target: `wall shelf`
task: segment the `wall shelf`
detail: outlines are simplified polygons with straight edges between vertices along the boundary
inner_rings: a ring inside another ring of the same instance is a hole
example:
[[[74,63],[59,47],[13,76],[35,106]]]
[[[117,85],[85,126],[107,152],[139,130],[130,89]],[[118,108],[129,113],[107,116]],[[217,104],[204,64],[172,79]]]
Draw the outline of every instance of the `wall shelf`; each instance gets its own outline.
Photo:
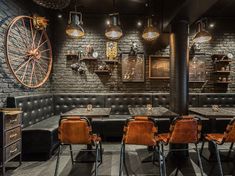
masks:
[[[117,60],[101,60],[104,62],[108,64],[116,64],[120,62]]]
[[[214,71],[214,73],[221,73],[228,74],[232,72],[233,71]]]
[[[79,60],[83,61],[97,61],[99,59],[92,57],[86,57]]]
[[[110,73],[110,70],[95,70],[93,71],[97,74],[104,75],[110,75],[111,71]]]
[[[214,83],[219,84],[228,84],[233,82],[231,81],[217,81]]]

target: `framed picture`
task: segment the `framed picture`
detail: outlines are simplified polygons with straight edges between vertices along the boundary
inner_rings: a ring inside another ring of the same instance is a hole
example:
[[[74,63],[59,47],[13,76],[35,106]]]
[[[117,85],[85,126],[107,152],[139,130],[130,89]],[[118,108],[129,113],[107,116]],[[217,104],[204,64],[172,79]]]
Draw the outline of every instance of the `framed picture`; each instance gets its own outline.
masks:
[[[169,57],[155,56],[151,55],[153,56],[149,56],[149,78],[152,79],[169,79],[170,73],[170,59]]]
[[[191,61],[190,59],[189,66],[189,82],[205,82],[206,80],[206,65],[204,61],[202,60],[200,60],[194,57]]]
[[[144,82],[145,80],[145,62],[144,55],[143,53],[139,53],[135,56],[129,56],[129,53],[123,54],[122,55],[122,62],[121,60],[122,68],[122,81],[125,82]]]

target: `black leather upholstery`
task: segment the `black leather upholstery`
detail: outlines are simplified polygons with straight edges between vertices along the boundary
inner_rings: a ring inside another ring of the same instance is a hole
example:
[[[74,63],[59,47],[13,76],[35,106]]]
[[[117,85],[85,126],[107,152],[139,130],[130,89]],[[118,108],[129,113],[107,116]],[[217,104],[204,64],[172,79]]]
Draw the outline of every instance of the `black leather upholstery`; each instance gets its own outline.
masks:
[[[199,106],[204,107],[212,107],[210,106],[215,104],[218,105],[222,107],[235,107],[235,94],[233,93],[228,93],[230,94],[224,93],[201,93],[203,94],[199,94]]]
[[[137,107],[146,106],[146,104],[150,103],[154,106],[161,106],[169,108],[169,93],[102,93],[104,94],[96,93],[71,93],[73,94],[65,93],[58,93],[56,94],[45,94],[28,96],[8,97],[7,102],[7,107],[21,107],[23,111],[23,153],[28,155],[36,153],[45,153],[49,157],[58,144],[57,133],[59,117],[59,114],[70,110],[76,107],[85,107],[89,104],[91,104],[95,107],[108,107],[112,108],[110,118],[104,118],[94,119],[92,123],[94,132],[101,134],[104,139],[117,138],[121,138],[123,131],[123,127],[126,119],[130,117],[128,107]],[[196,94],[189,94],[189,106],[197,107],[198,106],[210,106],[213,104],[217,104],[226,107],[235,106],[235,94],[202,94],[204,93]],[[169,119],[158,119],[159,133],[168,131],[170,123]]]
[[[75,94],[67,93],[61,93],[59,94],[54,94],[54,104],[55,114],[58,114],[66,112],[74,108],[79,107],[85,107],[89,104],[92,104],[93,107],[104,107],[105,96],[102,94],[92,94],[84,93],[86,94],[80,93]]]
[[[152,103],[152,95],[147,93],[140,94],[140,93],[114,93],[110,94],[107,94],[105,100],[105,107],[107,107],[112,108],[111,113],[111,115],[129,115],[128,107],[137,107],[146,106],[146,104]]]

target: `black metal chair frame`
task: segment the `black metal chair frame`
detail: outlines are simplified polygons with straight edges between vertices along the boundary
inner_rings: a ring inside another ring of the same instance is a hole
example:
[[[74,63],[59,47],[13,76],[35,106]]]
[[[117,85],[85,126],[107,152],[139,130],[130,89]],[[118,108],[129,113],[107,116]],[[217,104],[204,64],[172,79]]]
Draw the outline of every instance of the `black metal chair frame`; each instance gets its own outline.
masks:
[[[165,158],[166,158],[164,154],[164,151],[168,151],[169,150],[164,150],[164,145],[168,145],[170,143],[164,144],[164,142],[159,142],[161,152],[160,150],[160,152],[162,157],[163,163],[163,176],[166,176],[167,175],[166,168],[166,163]],[[203,176],[203,170],[202,163],[199,150],[198,147],[198,143],[194,143],[196,148],[197,157],[198,157],[199,166],[201,175]],[[170,149],[169,152],[185,151],[194,150],[196,150],[193,148],[188,148],[186,149]],[[172,121],[172,125],[175,125],[177,121],[182,119],[182,117],[177,117]],[[201,119],[199,117],[195,117],[193,118],[197,119],[198,123],[201,124]],[[176,174],[177,176],[178,170],[178,169],[177,167]]]
[[[126,153],[125,148],[126,144],[122,141],[121,146],[120,159],[119,172],[119,176],[122,176],[123,174],[123,164],[125,169],[127,176],[128,174],[129,176],[127,167],[126,162]],[[158,143],[156,146],[153,146],[154,150],[152,151],[154,152],[153,155],[152,162],[155,166],[156,156],[158,152],[159,155],[159,162],[160,168],[159,166],[160,174],[162,176],[162,168],[161,161],[162,159]],[[127,127],[129,122],[132,120],[134,120],[134,117],[130,117],[132,118],[127,119],[125,123],[125,127]],[[149,117],[147,118],[154,123],[155,127],[157,127],[156,122],[153,118]]]
[[[222,145],[226,142],[222,141],[221,144],[217,144],[216,141],[211,141],[213,144],[215,148],[215,150],[217,161],[219,166],[220,174],[221,176],[225,175],[223,174],[223,170],[220,156],[220,150],[227,150],[225,149],[218,149],[218,145]],[[230,156],[232,151],[234,151],[233,148],[234,143],[230,143],[232,144],[230,145],[228,153],[226,157],[227,159],[228,160]],[[200,155],[203,156],[202,154],[205,142],[205,140],[203,140],[201,149],[200,151]],[[235,116],[229,123],[229,125],[233,125],[231,124],[235,123]]]
[[[91,145],[95,146],[95,149],[90,149],[84,150],[83,148],[83,151],[95,151],[96,155],[95,160],[95,170],[93,171],[95,174],[95,176],[99,175],[98,174],[98,168],[102,163],[103,162],[102,155],[102,145],[101,141],[98,141],[94,143]],[[69,147],[70,154],[72,163],[73,166],[77,161],[73,159],[73,154],[72,145],[70,144],[60,143],[58,149],[56,165],[56,167],[55,171],[54,176],[56,176],[58,175],[58,171],[60,159],[60,155],[62,154],[61,149],[62,146],[68,145]],[[91,126],[90,121],[85,117],[80,117],[81,119],[85,119],[89,127]],[[63,117],[62,116],[59,122],[59,127],[60,125],[62,120],[66,119],[70,119],[69,118]]]

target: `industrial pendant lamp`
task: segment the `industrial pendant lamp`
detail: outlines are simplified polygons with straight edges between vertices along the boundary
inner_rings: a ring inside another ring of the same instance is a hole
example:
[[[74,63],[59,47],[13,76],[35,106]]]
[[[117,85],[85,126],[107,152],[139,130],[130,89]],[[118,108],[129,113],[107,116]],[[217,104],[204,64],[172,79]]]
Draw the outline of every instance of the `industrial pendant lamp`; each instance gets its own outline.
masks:
[[[110,23],[107,27],[105,33],[105,35],[108,39],[113,40],[117,40],[121,38],[123,34],[122,31],[122,30],[118,24],[118,20],[119,14],[117,13],[112,14],[108,15],[110,16]]]
[[[211,34],[207,31],[206,31],[205,27],[205,23],[201,22],[203,21],[202,20],[198,21],[197,26],[197,31],[194,37],[193,38],[193,42],[196,43],[202,43],[210,41],[212,38]]]
[[[85,34],[84,30],[82,26],[83,23],[82,18],[82,14],[81,12],[77,12],[76,7],[76,3],[75,6],[75,11],[70,11],[69,16],[68,24],[66,29],[66,33],[69,37],[76,38],[80,38],[84,36]]]
[[[153,20],[149,17],[147,22],[147,26],[144,30],[142,36],[143,39],[147,41],[152,41],[156,40],[159,36],[160,34],[157,28],[153,26],[152,21]]]

